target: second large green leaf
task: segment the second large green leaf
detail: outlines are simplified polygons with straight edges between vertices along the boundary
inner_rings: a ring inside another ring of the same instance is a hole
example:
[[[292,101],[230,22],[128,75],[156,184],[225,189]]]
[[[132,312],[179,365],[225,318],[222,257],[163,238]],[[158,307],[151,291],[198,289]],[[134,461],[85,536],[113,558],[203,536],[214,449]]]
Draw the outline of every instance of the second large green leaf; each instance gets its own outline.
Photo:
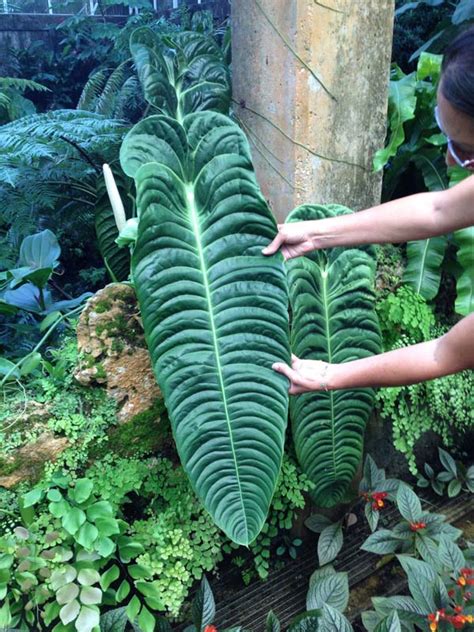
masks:
[[[273,361],[289,361],[288,302],[286,276],[281,254],[267,259],[260,252],[276,233],[276,224],[257,186],[246,139],[238,127],[227,117],[217,113],[208,112],[188,115],[182,125],[170,118],[155,115],[138,123],[125,139],[120,158],[125,172],[136,179],[139,220],[138,238],[132,261],[133,276],[155,373],[165,399],[181,461],[196,492],[218,525],[236,542],[246,544],[254,540],[264,523],[281,466],[288,405],[288,380],[271,369]]]
[[[288,264],[289,274],[290,301],[293,315],[292,319],[291,342],[292,352],[301,359],[321,360],[337,364],[369,356],[381,352],[381,337],[375,312],[373,291],[375,263],[371,248],[333,248],[290,260]],[[362,454],[365,425],[373,406],[374,390],[365,388],[352,390],[318,391],[292,396],[290,403],[290,414],[297,457],[304,471],[316,485],[313,496],[320,506],[332,506],[341,501],[358,467]],[[293,210],[286,222],[314,220],[351,212],[347,208],[335,205],[305,205]]]

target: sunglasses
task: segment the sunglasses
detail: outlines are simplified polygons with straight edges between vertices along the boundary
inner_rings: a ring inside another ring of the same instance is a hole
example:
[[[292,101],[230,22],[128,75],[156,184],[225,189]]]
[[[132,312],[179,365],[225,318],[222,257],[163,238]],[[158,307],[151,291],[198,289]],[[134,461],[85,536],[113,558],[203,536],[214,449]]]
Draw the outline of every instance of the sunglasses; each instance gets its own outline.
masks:
[[[434,110],[436,122],[438,126],[442,133],[446,136],[448,149],[451,155],[455,161],[460,167],[471,170],[474,170],[474,157],[466,159],[463,159],[459,154],[460,150],[455,148],[453,141],[449,137],[444,130],[440,120],[439,113],[439,109],[437,105]]]

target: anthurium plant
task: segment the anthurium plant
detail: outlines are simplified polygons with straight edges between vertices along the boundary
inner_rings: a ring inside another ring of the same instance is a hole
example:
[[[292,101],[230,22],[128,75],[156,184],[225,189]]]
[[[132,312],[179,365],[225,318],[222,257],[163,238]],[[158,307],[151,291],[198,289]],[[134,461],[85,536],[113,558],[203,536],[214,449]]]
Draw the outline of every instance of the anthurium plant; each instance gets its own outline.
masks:
[[[248,143],[241,130],[229,116],[230,82],[222,54],[211,39],[202,34],[184,33],[162,38],[143,27],[132,33],[130,47],[152,115],[136,124],[126,136],[120,154],[122,170],[135,181],[137,218],[132,260],[132,280],[136,289],[154,370],[165,399],[181,461],[199,498],[218,524],[234,542],[247,545],[255,539],[264,524],[281,465],[288,412],[288,381],[270,369],[274,361],[290,362],[289,307],[288,284],[290,288],[293,317],[291,343],[295,352],[305,358],[321,352],[329,361],[341,362],[379,352],[381,344],[372,291],[375,263],[370,249],[333,250],[289,266],[289,281],[281,255],[264,257],[261,251],[276,233],[276,223],[255,179]],[[328,507],[338,502],[352,479],[361,456],[364,427],[373,402],[373,391],[362,390],[295,398],[291,413],[297,454],[305,472],[315,484],[315,499]],[[341,207],[305,207],[295,210],[288,221],[349,212]],[[316,332],[305,345],[306,330],[313,322]],[[309,291],[300,291],[308,278]]]

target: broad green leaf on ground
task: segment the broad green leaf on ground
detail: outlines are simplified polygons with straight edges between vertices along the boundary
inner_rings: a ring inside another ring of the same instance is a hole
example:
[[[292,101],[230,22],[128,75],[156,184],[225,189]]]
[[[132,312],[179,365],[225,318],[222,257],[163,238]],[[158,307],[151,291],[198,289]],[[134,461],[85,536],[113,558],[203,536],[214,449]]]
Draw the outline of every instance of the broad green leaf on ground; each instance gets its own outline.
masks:
[[[329,525],[322,530],[318,540],[318,557],[319,565],[323,566],[333,561],[337,556],[343,545],[343,538],[342,525],[340,521]]]
[[[125,630],[128,620],[125,607],[117,608],[118,609],[111,610],[101,616],[100,621],[100,632],[125,632]]]
[[[380,555],[384,555],[393,553],[399,549],[403,542],[403,538],[397,537],[392,531],[385,529],[380,529],[371,534],[364,542],[360,549]]]
[[[344,615],[338,610],[327,604],[324,604],[322,608],[322,618],[319,628],[320,632],[353,632],[353,629],[351,625]]]
[[[310,586],[307,595],[306,604],[307,610],[312,610],[322,608],[325,603],[342,612],[346,609],[349,598],[349,586],[347,573],[332,573],[316,579]]]
[[[288,261],[288,274],[291,307],[293,316],[291,338],[292,351],[298,358],[321,360],[338,364],[373,355],[381,351],[381,341],[377,318],[375,314],[373,289],[375,266],[370,249],[349,249],[336,248],[325,251],[317,251],[307,256]],[[290,403],[290,415],[297,456],[304,471],[316,485],[312,495],[319,506],[332,506],[341,501],[355,473],[361,459],[365,425],[372,408],[375,393],[372,389],[322,391],[306,393],[292,397]],[[304,205],[294,210],[288,218],[288,222],[318,219],[350,212],[347,208],[336,205]]]
[[[396,610],[403,621],[414,622],[419,622],[424,616],[424,611],[418,605],[412,597],[401,595],[395,595],[391,597],[373,597],[372,602],[375,609],[381,616],[387,616],[394,610]]]
[[[375,171],[379,171],[386,165],[390,158],[396,155],[398,149],[405,139],[405,135],[403,124],[407,121],[413,119],[415,115],[416,99],[415,93],[416,83],[416,78],[414,73],[409,75],[404,76],[400,79],[390,81],[388,113],[390,134],[388,142],[385,148],[377,151],[374,158],[374,167]]]
[[[399,617],[396,611],[394,611],[380,622],[375,628],[375,632],[402,632],[402,629]]]
[[[310,611],[302,614],[293,619],[288,628],[288,632],[322,632],[321,623],[322,613],[319,609],[315,611]]]
[[[410,592],[417,605],[422,609],[424,616],[437,610],[435,598],[436,585],[438,577],[437,573],[433,570],[429,564],[405,555],[398,555],[398,559],[403,569],[407,575]]]
[[[459,547],[447,537],[441,535],[439,542],[439,560],[446,569],[450,571],[459,572],[461,568],[466,567],[466,562],[463,553]]]
[[[138,237],[132,260],[133,275],[154,370],[165,399],[181,461],[199,498],[217,523],[234,542],[248,545],[259,533],[265,521],[281,465],[288,407],[288,380],[271,369],[275,361],[290,362],[286,273],[280,255],[267,258],[260,253],[276,234],[276,224],[255,180],[247,141],[239,128],[227,117],[212,111],[186,116],[183,126],[168,117],[154,116],[139,122],[126,137],[120,154],[123,170],[136,180],[139,221]]]

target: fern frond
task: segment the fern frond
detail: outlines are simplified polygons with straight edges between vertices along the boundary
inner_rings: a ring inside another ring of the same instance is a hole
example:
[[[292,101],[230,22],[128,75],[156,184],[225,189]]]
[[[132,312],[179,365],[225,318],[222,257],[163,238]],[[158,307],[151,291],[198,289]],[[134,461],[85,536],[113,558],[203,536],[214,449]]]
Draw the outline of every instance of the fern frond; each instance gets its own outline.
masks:
[[[0,89],[9,88],[13,88],[18,91],[23,92],[27,90],[42,92],[51,91],[50,89],[43,85],[39,83],[32,80],[19,78],[9,77],[0,77]]]
[[[129,61],[127,60],[119,65],[110,75],[96,105],[95,111],[103,115],[111,117],[115,115],[115,106],[117,98],[124,83],[128,77],[130,72],[129,67]]]
[[[142,111],[146,105],[143,95],[142,87],[138,79],[135,75],[131,75],[123,84],[116,100],[114,115],[120,119],[126,119],[130,112],[138,111]]]
[[[90,76],[83,89],[80,96],[76,108],[80,110],[94,111],[95,104],[104,87],[107,75],[106,69],[101,69]]]

